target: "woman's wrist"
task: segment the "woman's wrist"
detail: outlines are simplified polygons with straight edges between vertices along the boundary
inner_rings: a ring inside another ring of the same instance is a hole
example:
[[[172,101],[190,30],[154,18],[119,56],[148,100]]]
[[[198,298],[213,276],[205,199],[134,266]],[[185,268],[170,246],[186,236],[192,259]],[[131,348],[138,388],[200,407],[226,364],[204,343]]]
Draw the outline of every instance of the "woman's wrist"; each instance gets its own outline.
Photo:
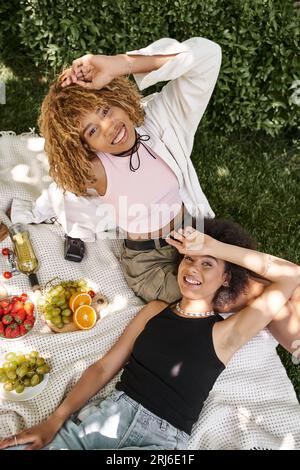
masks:
[[[117,70],[118,76],[123,75],[129,75],[133,73],[149,73],[160,68],[171,58],[178,54],[162,55],[155,55],[151,56],[141,55],[136,55],[120,54],[112,57],[117,58]]]
[[[64,422],[67,420],[70,415],[71,414],[67,414],[59,407],[48,417],[48,421],[49,421],[58,429],[63,426]]]
[[[113,72],[114,78],[116,78],[122,76],[129,76],[133,71],[133,59],[128,56],[125,54],[119,54],[114,56],[109,56],[112,60],[113,68]]]

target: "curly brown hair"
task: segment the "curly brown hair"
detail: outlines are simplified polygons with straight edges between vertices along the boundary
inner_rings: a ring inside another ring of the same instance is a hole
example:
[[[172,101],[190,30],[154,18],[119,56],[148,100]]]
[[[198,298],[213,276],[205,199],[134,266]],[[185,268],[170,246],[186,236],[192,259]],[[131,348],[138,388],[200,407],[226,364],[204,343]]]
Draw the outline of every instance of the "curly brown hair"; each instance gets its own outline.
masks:
[[[91,161],[95,156],[81,135],[81,121],[86,113],[95,111],[97,107],[106,106],[117,106],[126,111],[135,126],[140,126],[144,120],[144,111],[141,104],[141,95],[136,86],[124,77],[117,77],[100,90],[87,89],[75,84],[62,88],[61,84],[65,77],[70,74],[70,67],[59,75],[50,86],[48,93],[43,101],[38,122],[41,133],[45,139],[45,149],[49,162],[50,169],[49,173],[58,186],[73,193],[78,196],[87,195],[86,182],[94,180]]]

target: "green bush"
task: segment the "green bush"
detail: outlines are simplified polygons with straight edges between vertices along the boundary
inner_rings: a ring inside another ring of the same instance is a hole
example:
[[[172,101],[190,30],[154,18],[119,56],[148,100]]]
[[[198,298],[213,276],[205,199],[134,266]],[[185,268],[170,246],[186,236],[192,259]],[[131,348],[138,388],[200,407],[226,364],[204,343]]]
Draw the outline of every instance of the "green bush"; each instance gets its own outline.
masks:
[[[256,131],[260,129],[273,136],[285,129],[299,126],[299,107],[291,101],[292,83],[300,78],[298,54],[300,49],[299,9],[293,7],[292,0],[192,0],[166,0],[162,3],[155,0],[141,0],[134,2],[130,0],[99,0],[91,2],[56,0],[15,0],[0,8],[0,48],[7,55],[11,46],[11,58],[5,62],[13,66],[16,48],[21,51],[24,63],[33,62],[43,74],[51,75],[79,56],[88,52],[108,54],[114,54],[141,47],[163,36],[173,37],[181,41],[193,36],[202,36],[212,39],[221,45],[223,53],[222,68],[212,102],[202,124],[216,131],[229,132],[245,129]]]

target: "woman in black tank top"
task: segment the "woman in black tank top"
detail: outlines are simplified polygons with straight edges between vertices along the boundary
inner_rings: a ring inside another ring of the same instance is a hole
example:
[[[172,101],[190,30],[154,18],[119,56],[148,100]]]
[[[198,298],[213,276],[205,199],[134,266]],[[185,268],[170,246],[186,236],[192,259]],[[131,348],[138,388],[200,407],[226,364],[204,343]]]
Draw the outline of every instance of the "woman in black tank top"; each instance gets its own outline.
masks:
[[[182,296],[175,305],[168,305],[161,301],[154,301],[147,304],[129,324],[117,342],[107,354],[86,370],[79,381],[61,404],[47,420],[39,425],[1,442],[0,447],[59,449],[137,449],[185,449],[193,425],[198,418],[204,402],[219,375],[224,369],[235,352],[266,326],[283,307],[300,283],[300,267],[288,261],[255,251],[249,238],[234,222],[212,219],[205,222],[205,236],[191,227],[172,233],[168,240],[183,256],[178,271],[178,281]],[[213,311],[223,305],[246,289],[248,273],[253,272],[269,281],[269,285],[261,295],[240,311],[225,320]],[[68,419],[113,378],[123,368],[123,372],[114,392],[97,406],[83,408],[76,419]]]

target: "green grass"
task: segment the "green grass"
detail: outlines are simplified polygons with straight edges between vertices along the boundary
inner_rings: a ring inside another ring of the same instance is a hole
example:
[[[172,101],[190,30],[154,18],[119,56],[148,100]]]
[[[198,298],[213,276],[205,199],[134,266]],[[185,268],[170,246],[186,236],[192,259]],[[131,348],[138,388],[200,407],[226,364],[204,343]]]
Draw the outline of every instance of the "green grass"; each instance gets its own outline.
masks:
[[[40,76],[36,73],[32,73],[28,75],[15,76],[10,69],[0,64],[0,82],[5,83],[6,91],[6,104],[0,104],[0,131],[7,130],[14,130],[17,134],[28,131],[32,127],[38,128],[36,124],[40,106],[43,98],[47,92],[48,86],[47,81],[44,77]]]
[[[204,119],[195,138],[195,144],[192,158],[202,186],[217,216],[232,218],[256,237],[259,249],[288,259],[300,264],[299,244],[300,158],[300,135],[295,133],[287,134],[274,138],[259,133],[225,136],[210,134]],[[47,90],[47,81],[35,73],[17,78],[9,69],[0,66],[0,81],[6,81],[7,105],[1,105],[0,130],[12,130],[18,133],[25,132],[37,126],[36,122],[41,101]],[[300,368],[292,363],[290,354],[278,346],[279,355],[295,388],[300,402]]]

